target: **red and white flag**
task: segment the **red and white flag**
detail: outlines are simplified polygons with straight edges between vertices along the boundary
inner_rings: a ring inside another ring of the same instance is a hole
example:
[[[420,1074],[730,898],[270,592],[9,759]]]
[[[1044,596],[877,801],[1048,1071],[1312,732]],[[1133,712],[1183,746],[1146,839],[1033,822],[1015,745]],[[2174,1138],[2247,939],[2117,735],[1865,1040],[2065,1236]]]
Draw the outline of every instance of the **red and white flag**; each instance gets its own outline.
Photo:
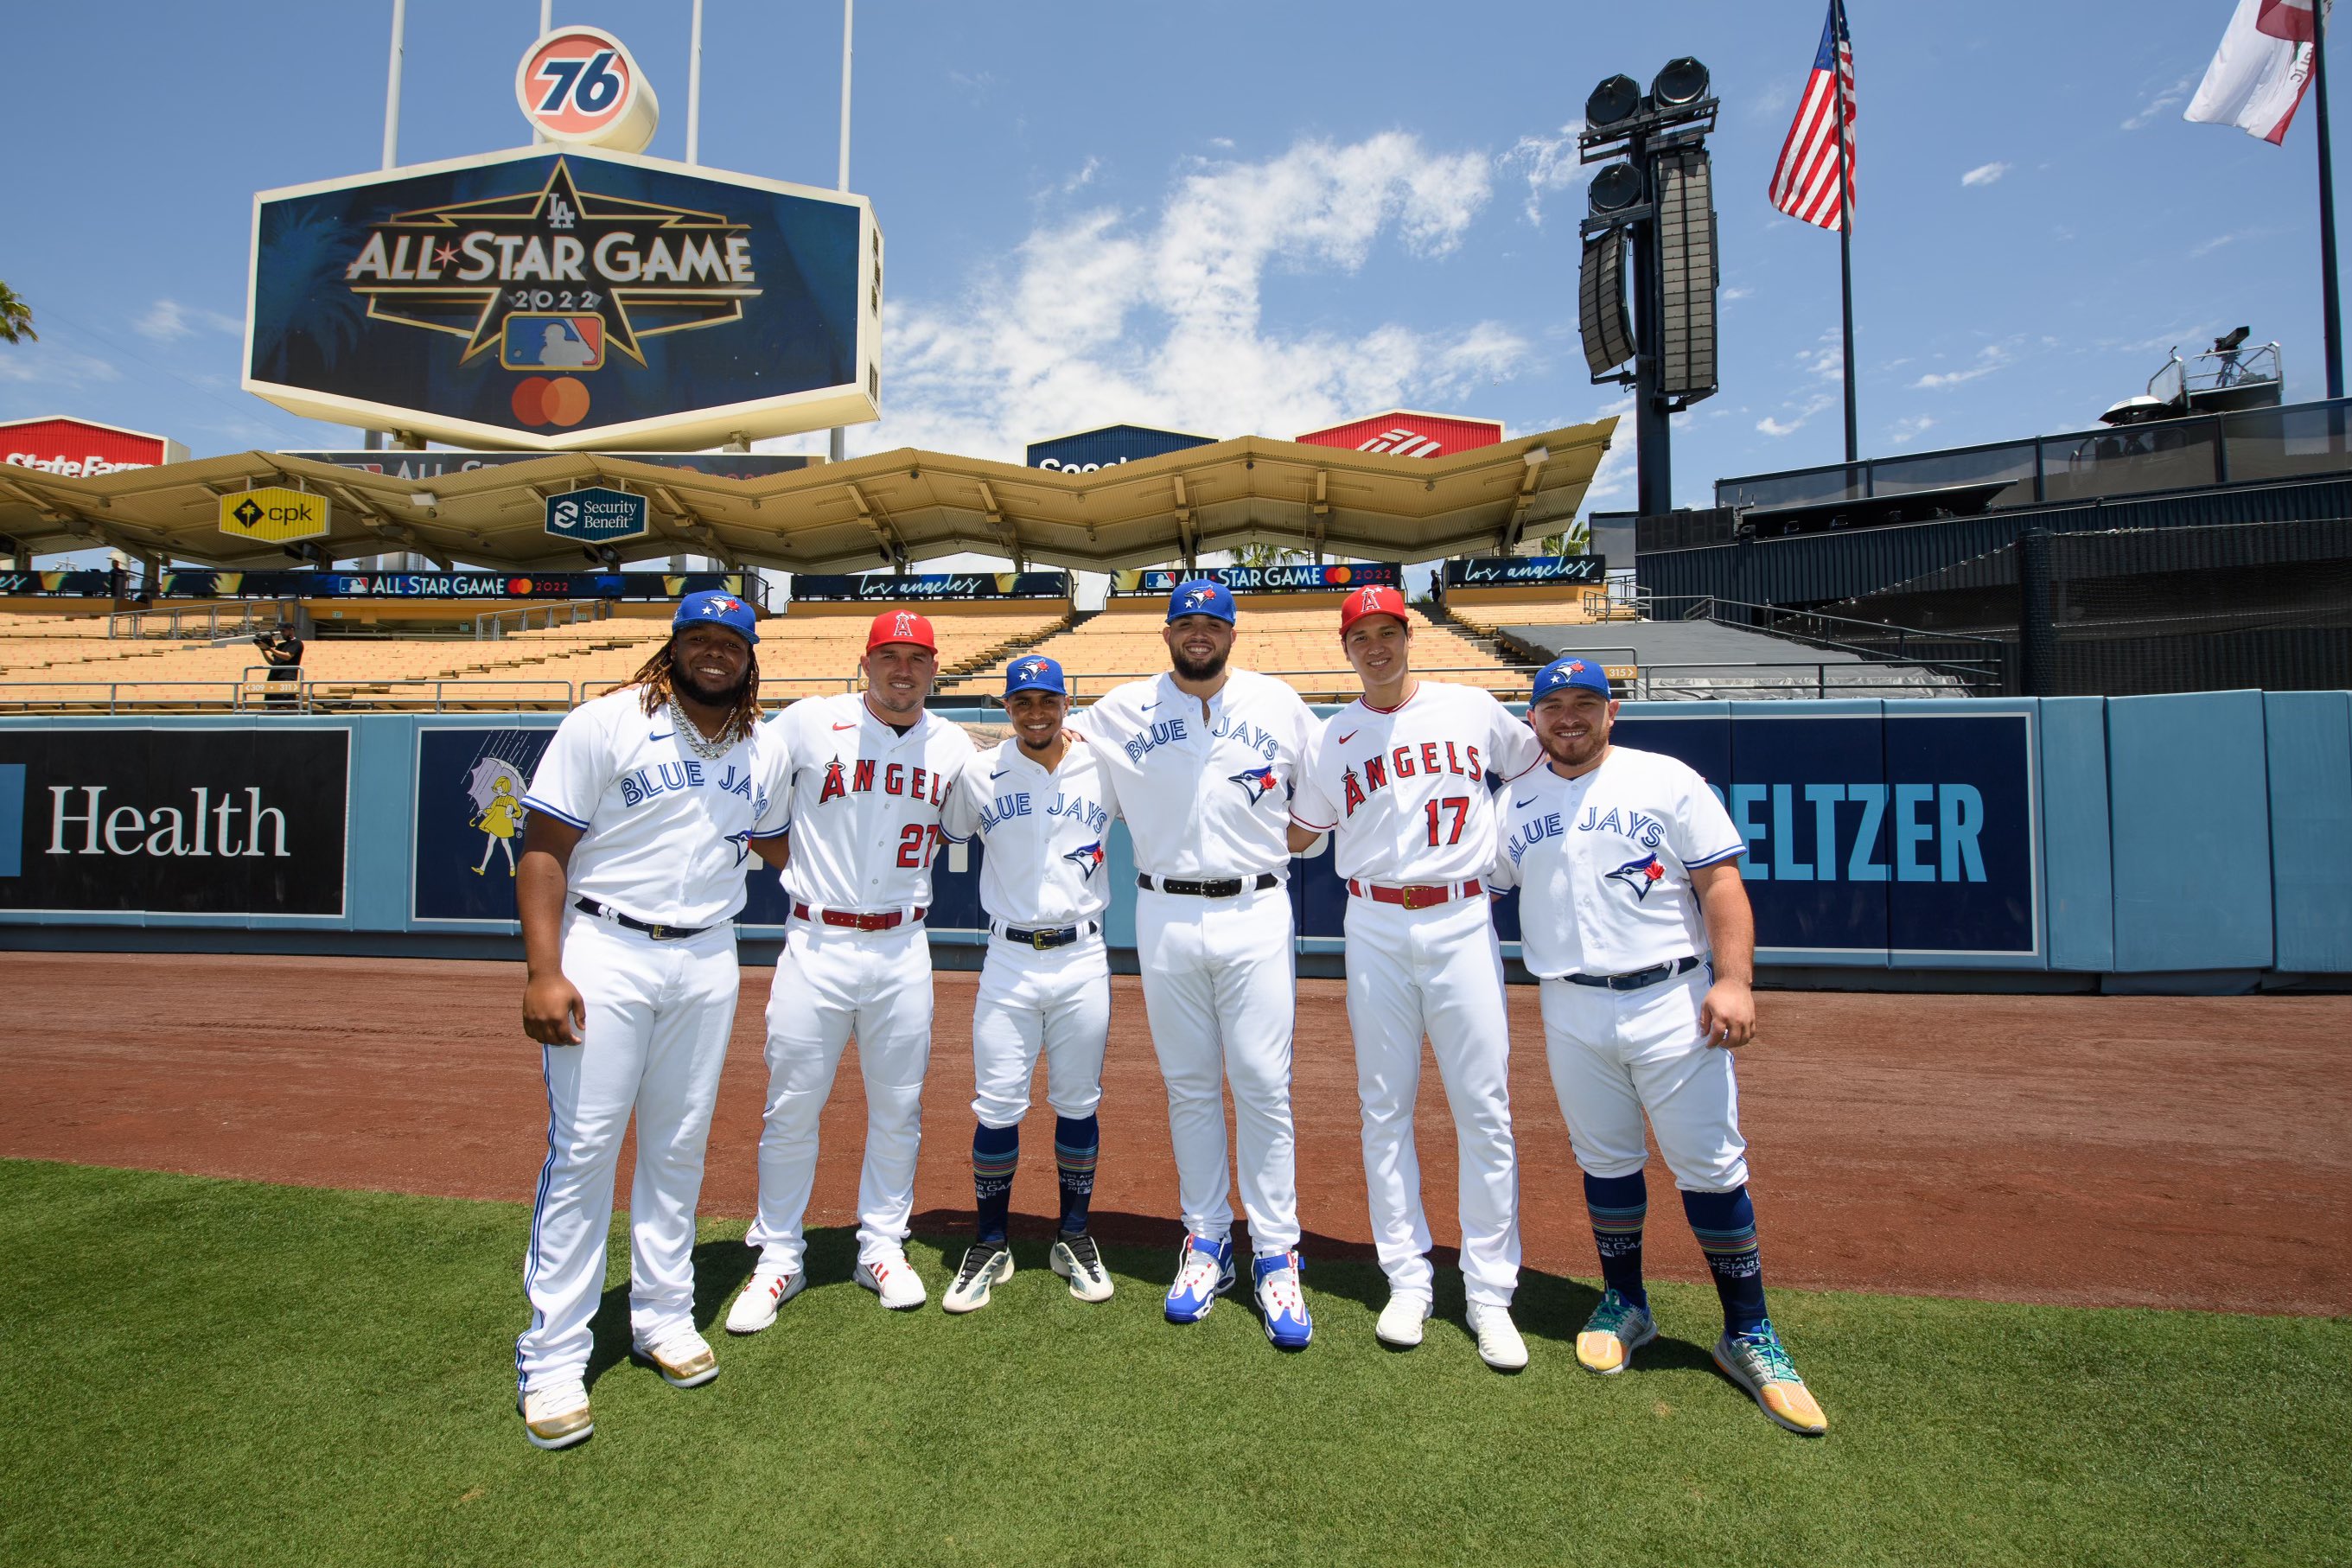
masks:
[[[2187,121],[2234,125],[2273,144],[2281,142],[2309,84],[2315,31],[2311,0],[2241,0],[2225,36],[2184,116]]]
[[[1843,0],[1831,0],[1822,38],[1768,189],[1774,207],[1808,223],[1833,231],[1843,227],[1853,205],[1853,125],[1855,111],[1853,68]]]

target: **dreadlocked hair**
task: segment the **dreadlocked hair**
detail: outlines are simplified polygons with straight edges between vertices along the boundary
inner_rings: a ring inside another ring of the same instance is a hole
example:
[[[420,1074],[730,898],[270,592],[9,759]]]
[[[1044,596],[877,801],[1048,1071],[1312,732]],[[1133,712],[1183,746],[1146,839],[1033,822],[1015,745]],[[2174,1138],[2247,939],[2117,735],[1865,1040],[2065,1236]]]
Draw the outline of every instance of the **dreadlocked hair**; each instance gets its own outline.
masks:
[[[672,656],[677,641],[675,633],[639,668],[629,684],[640,689],[644,712],[651,717],[674,696]],[[759,721],[759,674],[755,654],[749,659],[744,688],[734,702],[720,733],[722,739],[739,740],[751,735]]]

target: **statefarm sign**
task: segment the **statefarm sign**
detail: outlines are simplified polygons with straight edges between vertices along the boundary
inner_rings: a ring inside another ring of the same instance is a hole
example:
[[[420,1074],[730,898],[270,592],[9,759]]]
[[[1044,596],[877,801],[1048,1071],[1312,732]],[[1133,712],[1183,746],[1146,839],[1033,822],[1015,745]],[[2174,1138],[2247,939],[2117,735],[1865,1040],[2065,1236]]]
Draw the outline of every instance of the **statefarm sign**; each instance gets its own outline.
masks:
[[[302,416],[412,432],[457,444],[557,450],[714,446],[734,437],[788,434],[878,417],[881,238],[865,198],[611,152],[530,148],[259,194],[255,208],[246,388]]]
[[[76,418],[51,416],[0,424],[0,462],[63,477],[77,478],[95,477],[123,469],[148,468],[187,459],[187,447],[172,439]]]

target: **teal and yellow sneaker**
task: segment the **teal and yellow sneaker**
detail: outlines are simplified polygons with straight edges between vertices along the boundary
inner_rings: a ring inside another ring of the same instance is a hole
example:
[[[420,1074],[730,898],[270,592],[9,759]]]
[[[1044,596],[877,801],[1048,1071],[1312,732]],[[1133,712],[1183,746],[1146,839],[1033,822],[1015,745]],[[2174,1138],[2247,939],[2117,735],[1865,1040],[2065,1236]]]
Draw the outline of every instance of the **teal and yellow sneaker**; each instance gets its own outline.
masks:
[[[1727,1332],[1713,1349],[1714,1361],[1726,1374],[1748,1392],[1770,1419],[1790,1431],[1808,1436],[1819,1436],[1826,1432],[1826,1417],[1794,1367],[1793,1361],[1768,1321],[1754,1331],[1737,1334]]]
[[[1580,1367],[1601,1375],[1616,1375],[1627,1369],[1633,1351],[1654,1339],[1658,1331],[1647,1308],[1633,1304],[1613,1289],[1607,1289],[1576,1340],[1576,1355]]]

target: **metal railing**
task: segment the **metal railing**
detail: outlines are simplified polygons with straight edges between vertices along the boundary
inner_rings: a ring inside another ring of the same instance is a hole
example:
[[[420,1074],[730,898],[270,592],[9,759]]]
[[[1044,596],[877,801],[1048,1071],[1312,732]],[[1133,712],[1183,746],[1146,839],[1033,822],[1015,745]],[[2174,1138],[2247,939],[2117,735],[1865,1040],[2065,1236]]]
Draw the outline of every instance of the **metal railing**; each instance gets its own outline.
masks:
[[[116,612],[107,616],[109,638],[152,637],[181,640],[227,639],[286,626],[290,618],[286,605],[275,601],[246,601],[240,602]]]
[[[1635,700],[1820,699],[1836,696],[1929,699],[1969,699],[1987,674],[1979,670],[1976,683],[1959,673],[1921,666],[1919,675],[1908,679],[1889,673],[1886,664],[1837,661],[1714,662],[1643,665],[1619,694]]]
[[[2011,651],[2006,640],[1972,634],[1930,632],[1812,611],[1726,599],[1712,595],[1655,595],[1646,602],[1653,619],[1703,620],[1735,629],[1756,631],[1874,662],[1911,665],[1959,678],[1978,695],[1997,695],[2006,689]]]
[[[247,710],[241,681],[88,680],[84,681],[0,681],[0,713],[81,712],[113,714],[133,712]]]
[[[517,632],[531,630],[533,616],[540,616],[542,627],[610,619],[613,609],[609,601],[598,599],[572,599],[488,612],[474,616],[474,636],[477,640],[499,640],[506,635],[507,624],[512,622]]]
[[[1255,672],[1286,681],[1310,698],[1327,689],[1350,699],[1360,693],[1359,679],[1352,668],[1333,669],[1262,669]],[[1165,668],[1123,672],[1066,671],[1064,675],[1074,702],[1085,694],[1084,688],[1094,687],[1093,695],[1098,697],[1117,684],[1133,680],[1153,679],[1169,672]],[[1509,679],[1507,683],[1489,689],[1510,689],[1530,686],[1533,673],[1492,666],[1414,668],[1413,675],[1435,678],[1477,676]],[[851,692],[860,689],[858,676],[844,679],[843,690]],[[1299,684],[1310,679],[1342,683],[1325,688],[1309,688]],[[995,672],[984,672],[961,679],[960,685],[984,679]],[[971,693],[984,702],[997,700],[993,692]]]

